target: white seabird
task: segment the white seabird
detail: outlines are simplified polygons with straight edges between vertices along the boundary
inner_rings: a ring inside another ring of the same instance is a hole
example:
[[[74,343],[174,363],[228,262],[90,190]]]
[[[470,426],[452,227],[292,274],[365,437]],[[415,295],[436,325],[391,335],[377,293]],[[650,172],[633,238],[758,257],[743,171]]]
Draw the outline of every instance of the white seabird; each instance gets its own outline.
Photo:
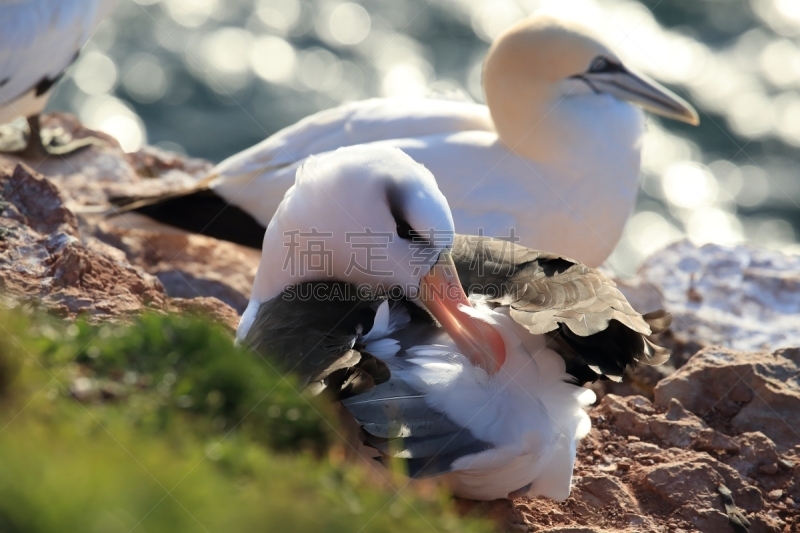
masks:
[[[451,206],[457,231],[509,238],[513,229],[521,244],[571,256],[596,267],[611,253],[633,208],[639,185],[640,151],[644,122],[640,107],[670,118],[697,125],[699,116],[689,104],[659,84],[626,68],[616,54],[588,29],[566,21],[536,15],[516,24],[498,38],[485,59],[483,81],[487,105],[437,99],[375,99],[353,102],[308,117],[218,164],[209,177],[190,190],[161,199],[121,199],[122,203],[163,222],[254,247],[260,246],[261,236],[287,189],[293,184],[296,170],[309,156],[360,143],[398,147],[432,171]]]
[[[39,123],[39,116],[46,104],[53,86],[77,57],[80,50],[100,23],[113,9],[119,0],[0,0],[0,124],[6,124],[20,117],[27,118],[30,130],[25,149],[11,154],[27,158],[40,158],[49,154],[63,156],[94,143],[92,139],[84,139],[56,146],[46,144],[42,141]]]
[[[643,316],[633,310],[611,281],[598,272],[569,259],[486,238],[456,236],[450,210],[431,173],[400,150],[390,147],[354,146],[309,159],[298,169],[296,182],[278,208],[264,235],[262,257],[249,304],[237,331],[237,341],[261,353],[266,360],[300,376],[301,383],[316,392],[326,391],[339,400],[363,429],[364,443],[382,454],[404,460],[410,476],[438,476],[459,496],[482,500],[540,494],[563,501],[569,494],[577,441],[591,426],[583,407],[595,397],[579,383],[606,375],[618,379],[626,366],[639,361],[660,365],[669,355],[644,337],[669,325],[669,315],[661,312]]]

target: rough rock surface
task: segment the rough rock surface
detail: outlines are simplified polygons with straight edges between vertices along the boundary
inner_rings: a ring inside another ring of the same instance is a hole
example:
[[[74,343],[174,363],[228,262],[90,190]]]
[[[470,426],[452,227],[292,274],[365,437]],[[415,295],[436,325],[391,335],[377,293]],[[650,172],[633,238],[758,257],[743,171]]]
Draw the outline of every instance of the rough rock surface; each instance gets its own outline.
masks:
[[[564,503],[549,500],[522,498],[514,502],[460,503],[463,508],[481,510],[497,518],[508,531],[555,532],[573,531],[600,532],[734,532],[718,489],[720,483],[731,490],[737,507],[751,524],[750,532],[790,532],[800,527],[800,501],[791,496],[800,492],[800,446],[778,453],[775,444],[762,433],[724,434],[688,411],[675,399],[665,410],[641,396],[622,397],[607,395],[591,413],[593,429],[580,445],[572,494]],[[774,465],[774,470],[759,465]]]
[[[74,116],[62,113],[56,113],[43,117],[43,128],[59,128],[77,138],[89,136],[98,137],[106,141],[106,145],[92,147],[65,158],[50,157],[40,161],[25,161],[31,168],[44,175],[59,186],[69,208],[81,206],[94,206],[102,209],[108,207],[108,197],[170,191],[190,183],[210,169],[210,163],[165,152],[153,147],[148,147],[133,154],[125,154],[114,139],[102,133],[82,127]],[[15,158],[5,158],[16,162]],[[145,179],[154,177],[160,179]]]
[[[708,244],[698,248],[688,241],[679,241],[649,257],[633,279],[620,282],[620,288],[635,308],[648,309],[665,308],[674,315],[671,333],[683,356],[676,361],[679,365],[701,347],[716,345],[747,351],[756,351],[800,346],[800,256],[784,254],[747,245],[732,247]]]
[[[97,216],[77,216],[73,209],[89,205],[107,207],[107,196],[115,184],[148,181],[136,172],[149,173],[153,168],[173,173],[176,168],[207,168],[208,163],[175,162],[183,159],[177,156],[149,150],[127,156],[110,139],[108,146],[90,148],[70,158],[23,162],[9,157],[0,157],[0,301],[7,308],[22,304],[40,306],[55,314],[66,317],[85,315],[95,321],[126,317],[146,309],[162,311],[195,312],[209,315],[233,330],[238,322],[238,314],[226,302],[239,307],[249,287],[255,267],[244,269],[248,256],[210,245],[198,246],[195,241],[204,237],[160,235],[156,237],[132,229],[127,237],[124,229],[102,228]],[[76,127],[70,117],[58,115],[47,120],[48,125],[60,124],[70,132]],[[172,243],[172,249],[165,245],[150,247],[151,254],[132,253],[130,248],[150,246],[150,240]],[[225,291],[213,286],[214,276],[237,289]],[[193,269],[187,266],[184,279],[179,268],[169,270],[169,263],[199,265]],[[186,290],[186,283],[197,274],[199,291]],[[215,269],[214,258],[230,265],[227,271]],[[173,290],[178,283],[184,283],[184,291]],[[77,127],[77,137],[88,133]],[[53,173],[45,177],[34,169]],[[163,283],[158,277],[170,272]],[[120,242],[116,242],[107,235],[116,235]],[[233,269],[234,261],[239,263],[238,272]]]
[[[679,350],[673,367],[639,368],[624,385],[604,388],[601,402],[590,411],[594,427],[579,445],[572,495],[564,502],[524,498],[511,502],[457,502],[465,512],[479,512],[495,517],[503,530],[559,533],[733,532],[719,485],[729,488],[738,510],[751,523],[750,532],[800,532],[800,405],[800,259],[747,247],[727,248],[677,243],[648,260],[636,278],[620,285],[637,308],[647,311],[664,306],[677,316],[672,331],[662,338]],[[208,314],[233,329],[247,298],[260,254],[237,246],[159,226],[133,216],[108,222],[95,214],[108,206],[108,197],[149,193],[187,184],[206,173],[210,164],[149,148],[134,154],[124,154],[111,140],[107,147],[94,147],[66,160],[50,159],[18,167],[17,161],[0,157],[0,303],[10,306],[29,301],[70,318],[82,312],[97,320],[123,318],[146,308]],[[70,116],[58,115],[47,119],[80,136],[87,134]]]
[[[94,227],[93,235],[102,241],[123,251],[128,260],[159,279],[170,296],[184,298],[215,297],[242,313],[246,307],[260,257],[259,251],[200,235],[193,235],[182,232],[140,228],[128,226],[126,222],[113,224],[99,223]]]
[[[654,391],[656,404],[664,408],[671,402],[679,401],[687,408],[704,416],[708,415],[724,421],[734,432],[758,431],[762,432],[782,448],[789,448],[800,443],[800,348],[781,349],[774,352],[742,352],[713,346],[696,354],[678,371],[659,382]]]
[[[161,284],[157,279],[135,268],[119,257],[118,252],[92,238],[82,239],[79,234],[77,220],[74,214],[66,208],[56,186],[27,167],[0,161],[0,190],[3,197],[0,214],[0,280],[7,306],[12,306],[21,301],[32,301],[60,315],[71,316],[84,313],[99,319],[128,315],[148,307],[163,309],[167,306],[167,297]]]
[[[159,290],[159,301],[129,301],[123,296],[107,300],[113,308],[95,309],[93,301],[80,301],[71,305],[73,315],[79,309],[87,313],[111,316],[139,311],[143,304],[158,309],[166,309],[183,299],[207,298],[205,305],[199,307],[234,329],[239,319],[234,310],[241,312],[246,305],[260,254],[249,249],[157,225],[142,217],[130,216],[104,220],[102,212],[110,207],[109,198],[120,196],[149,195],[182,187],[203,176],[211,167],[211,163],[147,147],[136,153],[125,154],[111,138],[84,128],[71,116],[59,113],[45,117],[45,127],[57,127],[78,137],[92,135],[107,139],[108,145],[90,148],[67,158],[50,158],[40,161],[20,161],[14,158],[0,156],[0,165],[7,169],[22,163],[37,176],[36,185],[26,184],[25,194],[32,199],[31,206],[53,214],[31,213],[27,222],[43,235],[58,233],[53,224],[65,224],[61,219],[70,221],[62,232],[79,240],[85,248],[122,266],[125,271],[134,272]],[[95,269],[104,264],[93,257],[84,263]],[[59,198],[48,204],[43,203],[54,194]],[[53,193],[41,194],[42,188]],[[0,265],[0,271],[11,264]],[[179,304],[181,310],[189,304]]]

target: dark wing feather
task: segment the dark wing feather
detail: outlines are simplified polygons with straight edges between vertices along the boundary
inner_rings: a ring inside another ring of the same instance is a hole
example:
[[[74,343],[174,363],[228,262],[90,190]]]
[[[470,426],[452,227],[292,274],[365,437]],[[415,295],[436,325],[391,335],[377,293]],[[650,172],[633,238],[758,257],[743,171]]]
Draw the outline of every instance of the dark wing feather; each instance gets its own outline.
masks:
[[[385,382],[364,393],[346,399],[341,402],[363,428],[363,443],[378,450],[385,458],[393,457],[404,461],[410,477],[424,477],[450,472],[454,461],[461,457],[491,449],[491,445],[475,437],[470,430],[455,423],[447,415],[432,408],[426,402],[423,394],[403,379],[404,371],[415,364],[410,361],[397,357],[386,361],[391,377]]]
[[[378,301],[346,297],[357,293],[348,284],[340,283],[318,282],[298,285],[260,306],[253,324],[245,337],[244,344],[273,361],[283,370],[299,376],[301,385],[317,393],[327,390],[340,399],[364,392],[389,379],[389,371],[384,363],[364,351],[356,343],[359,332],[371,329]],[[316,299],[301,296],[335,294],[343,297]]]
[[[114,206],[105,214],[110,218],[129,212],[139,213],[162,223],[194,233],[200,234],[254,248],[261,249],[265,230],[259,222],[248,213],[225,200],[208,187],[209,180],[205,179],[190,189],[177,191],[159,196],[147,197],[114,197],[109,200]]]
[[[364,443],[378,450],[384,458],[395,457],[406,462],[409,475],[413,477],[430,476],[450,471],[453,462],[460,457],[489,449],[491,445],[475,438],[469,430],[456,424],[444,414],[429,407],[422,393],[404,379],[402,374],[415,364],[397,356],[384,362],[366,352],[357,342],[359,334],[372,328],[377,307],[381,300],[365,300],[347,296],[358,294],[352,285],[332,282],[304,283],[261,305],[244,341],[247,346],[273,361],[285,371],[297,374],[302,385],[317,393],[328,392],[341,401],[362,428]],[[333,295],[337,298],[313,299],[307,295]]]
[[[651,343],[646,336],[665,330],[671,322],[670,314],[660,310],[643,316],[634,310],[612,280],[596,270],[570,259],[527,248],[509,242],[489,238],[457,235],[454,243],[453,256],[462,284],[468,292],[486,295],[492,303],[509,303],[511,317],[534,334],[552,336],[561,348],[570,373],[581,381],[595,379],[600,376],[621,377],[626,366],[638,361],[652,365],[663,364],[669,357],[668,351]]]

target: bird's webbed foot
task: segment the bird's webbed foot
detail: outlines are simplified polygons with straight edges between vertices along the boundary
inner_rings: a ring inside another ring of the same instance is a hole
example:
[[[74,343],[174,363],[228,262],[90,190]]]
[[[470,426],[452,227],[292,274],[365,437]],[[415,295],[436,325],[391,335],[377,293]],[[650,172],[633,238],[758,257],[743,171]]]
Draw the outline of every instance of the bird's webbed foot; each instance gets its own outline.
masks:
[[[8,155],[29,160],[41,160],[51,156],[60,157],[67,157],[72,155],[92,146],[102,146],[106,144],[104,140],[97,137],[88,137],[76,139],[59,127],[55,128],[42,130],[40,127],[39,116],[28,117],[29,133],[20,137],[18,130],[16,135],[12,132],[13,128],[9,127],[4,128],[5,132],[0,135],[0,155]]]

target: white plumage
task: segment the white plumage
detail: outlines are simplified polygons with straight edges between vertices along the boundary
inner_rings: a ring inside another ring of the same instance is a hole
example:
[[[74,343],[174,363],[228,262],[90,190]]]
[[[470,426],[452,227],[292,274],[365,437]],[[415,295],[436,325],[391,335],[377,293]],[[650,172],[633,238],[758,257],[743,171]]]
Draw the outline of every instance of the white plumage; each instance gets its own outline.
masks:
[[[96,27],[111,11],[119,0],[0,0],[0,125],[12,121],[19,117],[34,117],[40,114],[47,103],[51,87],[75,59],[82,46],[86,43]]]
[[[513,227],[520,244],[574,257],[590,265],[598,265],[611,253],[634,204],[639,183],[640,143],[643,126],[642,114],[637,108],[608,96],[586,95],[565,100],[557,109],[559,115],[584,117],[582,128],[573,128],[572,137],[554,162],[540,162],[518,155],[499,139],[486,106],[473,103],[425,99],[377,99],[355,102],[310,116],[249,149],[220,163],[214,171],[220,175],[211,185],[214,192],[253,215],[263,226],[267,225],[287,189],[292,185],[297,168],[308,156],[358,144],[398,147],[431,171],[450,204],[458,232],[505,237]]]
[[[398,147],[432,171],[449,202],[458,232],[508,238],[513,230],[523,245],[574,257],[591,266],[599,265],[613,250],[635,202],[638,188],[643,115],[634,104],[679,120],[696,123],[698,118],[691,106],[655,82],[627,70],[613,53],[587,30],[558,20],[535,16],[508,30],[492,47],[485,63],[484,82],[488,105],[433,99],[376,99],[350,103],[311,116],[217,165],[209,187],[226,201],[245,210],[265,227],[294,179],[297,168],[308,156],[358,144]]]
[[[492,445],[491,449],[457,458],[444,478],[454,493],[462,497],[481,500],[504,498],[522,488],[530,486],[525,493],[563,500],[569,496],[577,442],[590,428],[590,421],[583,408],[595,400],[592,390],[573,385],[571,376],[567,375],[563,359],[548,346],[545,336],[533,336],[518,325],[502,310],[494,311],[473,299],[476,308],[472,312],[478,319],[489,322],[502,335],[507,351],[505,364],[492,376],[472,364],[444,334],[440,337],[439,344],[416,346],[398,355],[406,359],[407,365],[395,375],[425,392],[425,400],[431,408],[444,413],[457,424],[468,429],[473,436]]]
[[[311,158],[298,170],[296,184],[290,189],[267,228],[262,255],[250,303],[239,324],[237,340],[269,356],[288,357],[278,347],[301,330],[320,337],[304,349],[289,349],[288,368],[304,365],[303,379],[316,391],[338,382],[327,377],[331,367],[343,369],[369,355],[383,361],[389,371],[361,392],[347,394],[340,400],[364,430],[368,444],[384,453],[406,459],[411,475],[438,475],[461,497],[486,500],[529,494],[564,500],[569,494],[577,441],[591,426],[583,407],[595,399],[592,391],[576,384],[551,335],[533,333],[510,315],[510,307],[482,294],[466,297],[450,255],[455,237],[448,204],[430,173],[397,148],[358,145]],[[338,328],[349,315],[328,293],[296,298],[292,287],[318,281],[347,283],[363,292],[362,302],[375,307],[371,323]],[[287,245],[291,240],[299,251],[322,245],[330,254],[328,267],[312,271],[293,268]],[[361,248],[346,236],[370,232],[366,241],[382,245],[368,264]],[[391,303],[370,298],[387,287],[400,288],[403,299]],[[597,298],[567,289],[571,306],[581,310]],[[425,230],[418,230],[424,239],[415,243],[402,228],[431,228],[442,238],[435,242]],[[437,318],[439,325],[407,311],[419,304]],[[354,260],[369,267],[362,272],[349,269]],[[393,451],[387,439],[400,441],[401,452]],[[312,231],[312,227],[328,232],[326,238]],[[351,375],[352,383],[359,383],[358,373]]]

